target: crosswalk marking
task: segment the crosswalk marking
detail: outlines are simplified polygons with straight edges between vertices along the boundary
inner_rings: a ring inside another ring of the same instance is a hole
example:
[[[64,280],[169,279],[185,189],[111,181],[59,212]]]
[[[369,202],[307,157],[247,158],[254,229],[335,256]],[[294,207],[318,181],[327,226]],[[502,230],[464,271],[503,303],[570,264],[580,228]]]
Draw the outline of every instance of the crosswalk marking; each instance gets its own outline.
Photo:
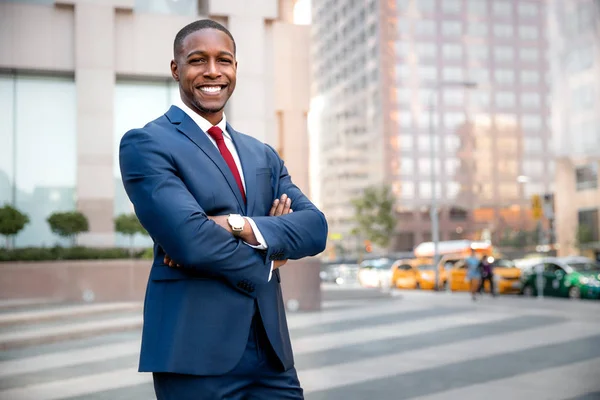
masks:
[[[391,323],[392,324],[372,327],[366,327],[347,331],[327,333],[297,339],[293,341],[294,354],[305,354],[338,348],[350,345],[370,342],[384,339],[397,338],[437,331],[444,329],[462,326],[466,328],[472,324],[482,324],[507,319],[513,316],[506,314],[488,314],[480,315],[477,313],[468,313],[449,316],[444,316],[427,318],[416,321]]]
[[[554,326],[553,330],[547,327],[530,329],[513,333],[489,336],[446,345],[430,347],[426,349],[402,353],[400,357],[394,354],[359,361],[312,369],[299,372],[300,381],[304,383],[305,393],[329,389],[371,380],[435,367],[461,361],[470,360],[556,343],[565,342],[598,334],[598,325],[575,322],[569,322]]]
[[[34,385],[21,388],[15,388],[0,392],[0,399],[21,400],[57,400],[69,397],[80,396],[100,391],[115,389],[151,382],[152,378],[151,374],[144,374],[136,372],[132,367],[126,369],[116,370],[109,372],[91,375]]]
[[[516,377],[498,380],[447,391],[433,395],[419,397],[412,400],[477,400],[481,399],[492,400],[504,400],[508,399],[515,400],[563,400],[585,395],[587,393],[600,391],[600,383],[598,376],[600,369],[600,358],[589,360],[574,364],[521,375]],[[540,397],[540,388],[553,387],[552,394]],[[578,377],[577,382],[567,382],[564,377]]]
[[[473,312],[464,314],[426,318],[418,321],[399,322],[381,326],[360,328],[348,331],[311,335],[293,341],[294,353],[298,355],[321,351],[345,346],[390,338],[397,338],[449,328],[498,321],[512,317],[507,314],[493,314],[479,315],[480,313]],[[75,365],[83,363],[102,361],[127,356],[138,356],[140,349],[140,340],[126,342],[48,354],[20,359],[0,362],[0,378]]]
[[[140,340],[134,340],[121,343],[99,346],[56,353],[53,353],[13,360],[0,362],[0,378],[52,369],[60,368],[79,364],[99,361],[131,355],[135,355],[139,354],[140,348]]]
[[[548,345],[565,345],[571,341],[595,337],[600,334],[599,322],[550,317],[550,310],[502,309],[494,304],[487,308],[469,302],[441,303],[439,295],[433,302],[394,300],[379,302],[336,301],[319,313],[288,314],[288,324],[292,331],[294,352],[298,357],[299,376],[308,399],[333,393],[333,400],[342,399],[334,394],[346,386],[373,384],[384,378],[392,378],[404,374],[426,374],[438,367],[451,368],[454,363],[488,361],[496,357],[524,351],[539,351]],[[27,351],[28,357],[0,361],[0,399],[15,400],[59,400],[78,396],[93,400],[96,394],[103,398],[112,398],[110,390],[124,391],[139,400],[138,385],[143,385],[145,396],[151,391],[152,375],[137,373],[136,369],[140,346],[139,334],[118,336],[118,342],[106,340],[97,345],[98,341],[81,342],[77,348],[57,352],[58,347],[46,348],[43,354]],[[595,371],[600,370],[600,357],[584,361],[588,346],[587,341],[571,362],[577,363],[539,371],[523,368],[523,374],[504,379],[507,375],[490,375],[495,379],[481,385],[478,380],[465,381],[464,386],[413,400],[481,400],[520,399],[561,400],[600,390]],[[578,384],[578,379],[564,391],[555,391],[548,398],[540,397],[543,381],[559,382],[561,375],[576,376],[593,381],[589,386]],[[60,327],[64,332],[84,325],[93,329],[95,323],[105,324],[118,318],[108,318],[104,321],[66,323]],[[123,322],[142,322],[140,317],[132,320],[125,318]],[[411,391],[412,396],[434,391]],[[537,318],[545,326],[535,326]]]

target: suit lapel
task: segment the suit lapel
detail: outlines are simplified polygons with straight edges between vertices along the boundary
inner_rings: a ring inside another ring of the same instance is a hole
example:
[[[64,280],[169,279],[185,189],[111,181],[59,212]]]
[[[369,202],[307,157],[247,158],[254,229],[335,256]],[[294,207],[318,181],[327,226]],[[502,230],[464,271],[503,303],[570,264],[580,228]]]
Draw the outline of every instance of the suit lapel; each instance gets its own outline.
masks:
[[[253,157],[251,150],[247,145],[244,137],[239,133],[233,129],[229,123],[227,123],[227,130],[231,137],[235,145],[241,163],[245,181],[247,205],[246,215],[251,216],[253,215],[254,205],[256,198],[256,170],[255,157]]]
[[[219,151],[206,135],[188,115],[176,106],[172,106],[168,111],[166,115],[171,122],[177,126],[177,130],[187,137],[209,157],[222,173],[234,194],[241,209],[245,210],[245,206],[239,189],[231,171]]]

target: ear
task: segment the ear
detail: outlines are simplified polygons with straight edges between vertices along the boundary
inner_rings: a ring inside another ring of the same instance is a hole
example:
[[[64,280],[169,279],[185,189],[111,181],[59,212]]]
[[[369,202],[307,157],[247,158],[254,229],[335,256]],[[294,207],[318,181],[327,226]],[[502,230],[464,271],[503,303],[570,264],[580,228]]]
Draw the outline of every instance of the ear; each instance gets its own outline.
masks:
[[[172,75],[175,81],[179,81],[179,73],[177,64],[175,60],[171,60],[170,67]]]

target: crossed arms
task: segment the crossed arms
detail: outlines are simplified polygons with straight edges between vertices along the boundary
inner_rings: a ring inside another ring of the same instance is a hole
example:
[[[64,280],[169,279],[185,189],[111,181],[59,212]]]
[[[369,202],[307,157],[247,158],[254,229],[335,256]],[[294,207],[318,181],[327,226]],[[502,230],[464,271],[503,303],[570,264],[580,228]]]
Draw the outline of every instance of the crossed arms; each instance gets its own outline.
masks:
[[[218,223],[222,217],[208,216],[181,179],[173,157],[169,150],[169,135],[153,135],[147,128],[128,131],[121,140],[120,153],[121,174],[126,191],[142,224],[159,246],[184,269],[205,275],[224,279],[234,286],[241,280],[246,279],[258,284],[267,282],[271,261],[296,259],[317,254],[324,250],[327,233],[327,224],[324,216],[293,183],[282,161],[271,147],[266,146],[265,152],[275,178],[274,195],[286,193],[294,205],[294,212],[278,216],[251,216],[269,246],[266,251],[256,250],[232,235]]]

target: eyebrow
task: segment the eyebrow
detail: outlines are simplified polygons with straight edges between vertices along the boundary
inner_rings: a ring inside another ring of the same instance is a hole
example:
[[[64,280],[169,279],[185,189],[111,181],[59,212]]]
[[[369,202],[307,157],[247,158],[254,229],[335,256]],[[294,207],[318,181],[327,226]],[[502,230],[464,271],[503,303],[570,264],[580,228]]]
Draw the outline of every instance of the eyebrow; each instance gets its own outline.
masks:
[[[207,52],[200,50],[196,50],[191,52],[186,56],[188,58],[192,56],[199,55],[207,55]],[[220,51],[219,54],[219,56],[228,56],[232,58],[234,58],[233,54],[229,52],[225,51]]]

